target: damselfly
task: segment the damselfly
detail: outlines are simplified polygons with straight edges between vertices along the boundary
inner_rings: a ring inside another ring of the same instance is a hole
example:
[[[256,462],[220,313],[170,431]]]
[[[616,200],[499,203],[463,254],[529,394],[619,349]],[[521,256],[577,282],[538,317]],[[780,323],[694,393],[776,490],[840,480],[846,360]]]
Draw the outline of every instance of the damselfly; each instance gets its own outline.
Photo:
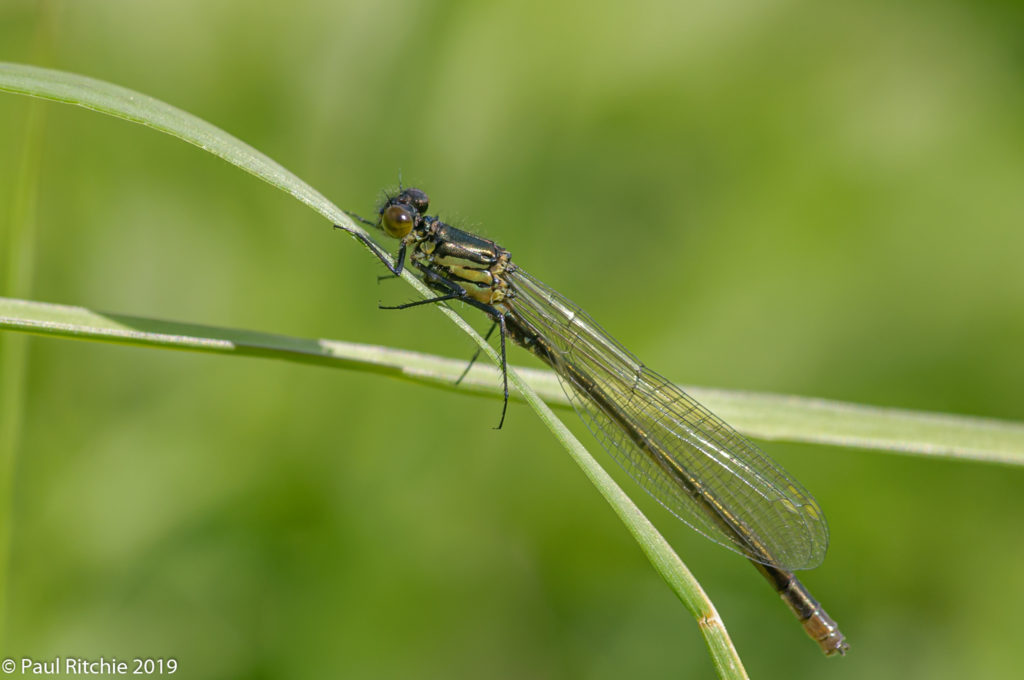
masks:
[[[357,233],[393,274],[401,274],[407,260],[438,296],[390,308],[397,309],[454,300],[461,301],[486,313],[500,330],[500,350],[505,400],[500,422],[504,422],[507,406],[506,337],[534,354],[554,370],[574,408],[598,440],[639,485],[676,516],[706,537],[746,556],[769,581],[827,655],[846,653],[848,646],[838,627],[792,572],[820,565],[829,541],[827,522],[817,502],[800,484],[749,441],[670,382],[645,366],[572,302],[531,276],[511,261],[509,251],[489,240],[456,228],[426,214],[430,200],[423,191],[410,187],[385,200],[375,221],[356,218],[401,241],[394,263],[367,238]]]

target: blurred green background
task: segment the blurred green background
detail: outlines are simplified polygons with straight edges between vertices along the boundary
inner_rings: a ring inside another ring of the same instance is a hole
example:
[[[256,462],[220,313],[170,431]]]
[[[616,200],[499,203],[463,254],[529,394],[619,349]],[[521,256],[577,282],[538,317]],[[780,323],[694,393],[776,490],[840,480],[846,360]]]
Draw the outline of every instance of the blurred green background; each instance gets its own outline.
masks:
[[[362,2],[4,2],[0,6],[0,58],[74,71],[153,95],[208,120],[272,156],[342,206],[366,214],[397,180],[427,189],[440,216],[499,240],[525,268],[579,303],[650,365],[680,383],[817,396],[880,405],[1024,420],[1024,17],[1019,3],[925,2]],[[176,657],[183,677],[506,678],[712,677],[713,670],[695,625],[594,490],[526,407],[513,405],[505,429],[494,432],[498,403],[358,374],[295,365],[32,338],[14,483],[4,656]],[[0,101],[0,193],[6,230],[29,106],[45,116],[32,299],[142,316],[381,344],[465,358],[471,342],[436,311],[382,312],[376,304],[413,298],[404,283],[375,283],[382,269],[363,249],[300,204],[208,154],[147,129],[79,109],[2,94]],[[804,580],[840,623],[853,647],[847,659],[825,659],[750,565],[689,531],[644,497],[639,500],[707,588],[755,678],[1018,678],[1024,575],[1024,470],[816,446],[769,443],[767,450],[816,494],[832,524],[830,557]]]

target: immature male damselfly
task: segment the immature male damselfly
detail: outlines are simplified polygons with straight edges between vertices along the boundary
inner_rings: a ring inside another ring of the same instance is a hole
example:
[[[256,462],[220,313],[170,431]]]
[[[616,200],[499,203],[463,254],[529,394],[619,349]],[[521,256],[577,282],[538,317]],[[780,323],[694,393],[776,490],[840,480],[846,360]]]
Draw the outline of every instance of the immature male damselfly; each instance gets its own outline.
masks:
[[[402,272],[407,259],[437,296],[387,309],[401,309],[457,299],[486,313],[500,329],[500,349],[505,400],[499,425],[504,422],[508,402],[506,338],[532,352],[555,371],[572,405],[598,440],[636,482],[671,512],[706,537],[744,555],[765,576],[827,655],[846,653],[848,646],[838,627],[792,572],[815,567],[823,561],[829,539],[827,523],[817,502],[801,485],[753,444],[666,379],[652,371],[604,331],[580,308],[512,263],[509,251],[492,241],[454,227],[427,213],[429,198],[420,189],[406,188],[385,200],[375,222],[353,216],[401,241],[394,263],[363,235],[356,233],[395,276]]]

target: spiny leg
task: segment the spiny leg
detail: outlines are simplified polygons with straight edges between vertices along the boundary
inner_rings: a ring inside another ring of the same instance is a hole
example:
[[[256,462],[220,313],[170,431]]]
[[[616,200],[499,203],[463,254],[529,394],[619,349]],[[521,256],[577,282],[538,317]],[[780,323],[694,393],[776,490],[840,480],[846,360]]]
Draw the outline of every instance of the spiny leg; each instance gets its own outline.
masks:
[[[506,347],[506,341],[507,329],[504,315],[499,313],[497,316],[497,322],[501,327],[500,347],[502,379],[503,379],[503,396],[504,398],[501,418],[498,425],[495,429],[501,429],[506,415],[509,398],[507,370]]]
[[[470,298],[462,287],[433,270],[427,269],[422,271],[424,280],[427,284],[439,288],[448,290],[449,292],[433,298],[415,301],[395,306],[378,306],[382,309],[406,309],[423,305],[444,302],[450,300],[459,300],[482,311],[490,316],[501,329],[500,351],[503,391],[503,406],[502,413],[498,426],[494,429],[501,429],[506,416],[509,398],[507,368],[507,355],[506,344],[507,328],[504,315],[495,307]],[[487,333],[488,339],[493,330],[493,326]],[[404,256],[404,250],[399,252]]]
[[[465,369],[455,382],[454,385],[459,385],[468,373],[478,358],[482,351],[482,348],[478,348],[469,361]],[[487,342],[498,324],[498,322],[494,322],[484,337],[484,341]]]
[[[371,221],[355,213],[347,211],[344,211],[346,215],[367,226],[376,228],[378,226],[376,222]],[[343,228],[338,225],[334,225],[339,228]]]
[[[419,300],[399,305],[391,306],[387,306],[379,305],[379,309],[394,310],[406,309],[422,305],[438,303],[455,299],[463,299],[465,293],[459,292],[454,292],[427,299]]]
[[[334,227],[350,234],[359,240],[382,262],[392,275],[399,276],[402,272],[404,268],[406,252],[406,245],[404,242],[400,245],[393,264],[378,244],[364,234],[348,229],[343,226],[335,224]]]
[[[465,291],[461,289],[434,298],[415,301],[395,306],[380,306],[381,309],[407,309],[413,307],[453,300],[459,300],[478,308],[496,319],[495,324],[501,328],[500,354],[503,394],[503,405],[501,417],[498,425],[493,429],[501,429],[506,417],[509,399],[507,367],[507,353],[506,344],[507,328],[504,315],[492,306],[481,303],[465,296]],[[484,340],[488,339],[495,326],[491,327]]]

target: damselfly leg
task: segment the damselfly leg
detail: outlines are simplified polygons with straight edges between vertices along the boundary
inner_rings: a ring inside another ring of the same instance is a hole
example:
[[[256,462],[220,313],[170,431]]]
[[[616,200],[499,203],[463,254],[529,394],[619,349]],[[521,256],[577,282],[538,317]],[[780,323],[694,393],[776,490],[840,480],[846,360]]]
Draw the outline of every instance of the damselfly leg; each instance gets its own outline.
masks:
[[[495,320],[484,339],[488,340],[495,327],[501,326],[500,340],[500,353],[503,393],[503,406],[499,424],[493,429],[501,429],[506,418],[509,396],[507,370],[506,336],[507,330],[504,315],[496,308],[469,297],[465,290],[454,282],[447,279],[436,272],[428,271],[423,274],[424,282],[432,288],[449,291],[439,296],[392,306],[379,305],[379,309],[394,310],[407,309],[424,305],[440,303],[454,300],[466,303],[482,311]],[[456,382],[457,385],[466,374],[483,349],[478,349],[472,358],[469,365]]]

